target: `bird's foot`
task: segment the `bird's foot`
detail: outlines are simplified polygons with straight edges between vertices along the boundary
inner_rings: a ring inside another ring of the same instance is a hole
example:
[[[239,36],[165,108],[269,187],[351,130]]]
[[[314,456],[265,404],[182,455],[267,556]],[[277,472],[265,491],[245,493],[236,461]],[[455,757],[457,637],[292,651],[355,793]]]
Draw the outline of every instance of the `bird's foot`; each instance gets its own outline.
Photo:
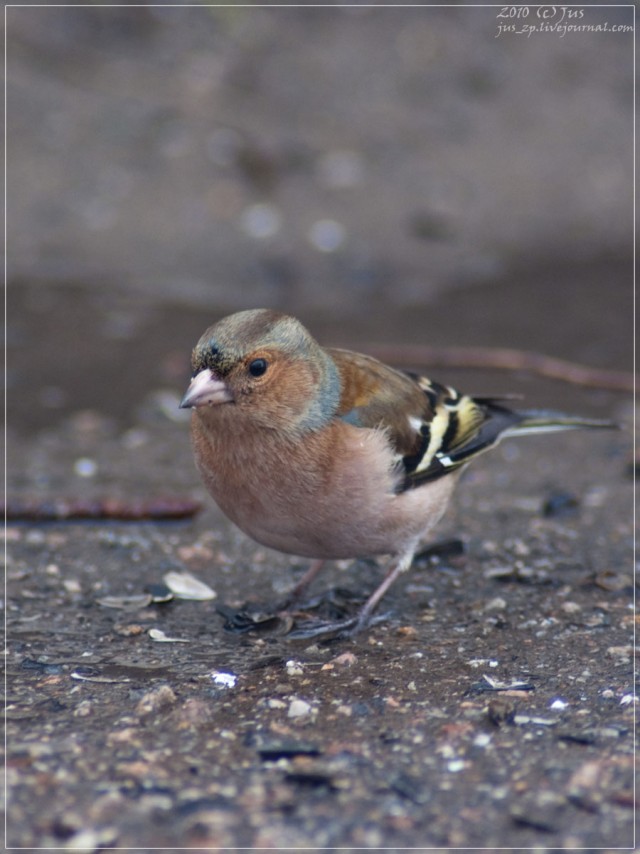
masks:
[[[288,637],[294,639],[328,638],[343,639],[353,638],[365,629],[385,621],[390,617],[390,613],[376,615],[362,615],[358,614],[344,619],[331,622],[327,622],[311,620],[300,624],[289,632]]]
[[[257,633],[285,635],[294,639],[311,638],[325,636],[353,636],[372,623],[369,610],[362,606],[362,596],[346,589],[336,588],[307,598],[303,601],[285,602],[272,606],[262,606],[257,603],[248,603],[239,608],[233,608],[223,605],[218,605],[217,610],[225,619],[225,630],[235,634]]]

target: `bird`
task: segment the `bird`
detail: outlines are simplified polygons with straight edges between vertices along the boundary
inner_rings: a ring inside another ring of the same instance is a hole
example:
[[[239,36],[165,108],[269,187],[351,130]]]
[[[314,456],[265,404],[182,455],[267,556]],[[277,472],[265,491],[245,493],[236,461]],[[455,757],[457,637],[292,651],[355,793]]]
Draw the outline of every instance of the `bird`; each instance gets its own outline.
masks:
[[[179,407],[191,410],[191,440],[195,462],[205,486],[224,514],[249,537],[267,547],[314,561],[294,591],[294,598],[311,583],[327,560],[390,557],[386,574],[355,615],[330,626],[352,636],[365,628],[388,589],[410,567],[416,552],[443,516],[462,472],[470,462],[508,436],[581,428],[616,427],[612,422],[537,410],[519,411],[504,405],[504,398],[475,397],[416,373],[398,370],[368,355],[344,349],[323,347],[296,317],[270,309],[259,308],[235,312],[209,327],[199,339],[191,354],[192,378]]]

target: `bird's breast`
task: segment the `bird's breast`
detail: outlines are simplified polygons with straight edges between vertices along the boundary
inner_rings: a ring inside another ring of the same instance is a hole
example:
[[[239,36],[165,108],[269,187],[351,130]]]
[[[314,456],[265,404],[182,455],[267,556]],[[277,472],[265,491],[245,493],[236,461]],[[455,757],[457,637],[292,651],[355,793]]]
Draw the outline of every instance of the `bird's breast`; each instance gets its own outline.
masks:
[[[425,488],[396,495],[395,458],[384,431],[359,428],[337,421],[318,431],[306,433],[303,440],[258,429],[236,429],[231,433],[208,424],[196,413],[192,422],[192,438],[196,462],[208,490],[223,512],[244,532],[262,544],[287,553],[314,558],[337,559],[379,555],[402,550],[408,538],[417,538],[433,514],[432,499],[425,500]]]

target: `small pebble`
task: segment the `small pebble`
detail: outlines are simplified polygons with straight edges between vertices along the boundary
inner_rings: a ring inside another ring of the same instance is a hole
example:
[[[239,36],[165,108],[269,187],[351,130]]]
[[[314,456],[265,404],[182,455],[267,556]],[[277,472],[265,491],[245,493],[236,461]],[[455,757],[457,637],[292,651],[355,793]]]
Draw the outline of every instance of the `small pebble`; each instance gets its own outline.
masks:
[[[581,610],[581,606],[577,603],[572,601],[566,601],[560,605],[562,611],[568,614],[573,614],[577,613]]]
[[[126,624],[122,625],[114,625],[114,632],[120,636],[125,637],[131,637],[138,636],[144,633],[145,630],[143,626],[139,624]]]
[[[144,694],[136,706],[136,713],[139,715],[146,715],[157,712],[174,704],[178,699],[170,686],[165,684]]]
[[[169,643],[191,643],[189,639],[167,636],[162,630],[153,628],[148,631],[149,636],[154,642]]]
[[[212,707],[206,702],[200,698],[192,697],[184,701],[181,707],[174,712],[174,720],[179,727],[185,727],[200,726],[208,723],[212,720],[213,714]]]
[[[619,592],[628,588],[633,589],[633,579],[631,575],[623,572],[618,572],[611,569],[605,569],[595,575],[594,583],[600,588],[609,592]]]
[[[633,645],[622,645],[620,646],[611,646],[607,648],[606,652],[609,656],[626,660],[630,660],[633,655]]]
[[[291,701],[289,706],[288,713],[287,712],[289,718],[297,718],[309,715],[312,711],[312,706],[307,702],[301,699],[296,698]]]
[[[351,652],[345,652],[332,659],[331,663],[335,665],[344,666],[349,667],[355,664],[358,660],[357,656]]]
[[[93,712],[94,706],[93,702],[89,700],[84,700],[79,703],[73,712],[74,717],[85,717],[89,715]]]
[[[418,633],[415,627],[411,626],[401,626],[397,628],[396,633],[399,636],[406,638],[413,638],[417,637]]]
[[[99,849],[113,846],[116,842],[118,833],[116,829],[107,827],[98,830],[90,828],[80,830],[67,840],[64,845],[64,850],[70,851],[91,852]]]
[[[77,594],[81,592],[81,586],[80,582],[76,579],[65,579],[62,583],[65,590],[69,593],[73,594]]]
[[[235,687],[238,677],[234,674],[226,672],[215,671],[210,675],[215,685],[225,688],[231,688]]]

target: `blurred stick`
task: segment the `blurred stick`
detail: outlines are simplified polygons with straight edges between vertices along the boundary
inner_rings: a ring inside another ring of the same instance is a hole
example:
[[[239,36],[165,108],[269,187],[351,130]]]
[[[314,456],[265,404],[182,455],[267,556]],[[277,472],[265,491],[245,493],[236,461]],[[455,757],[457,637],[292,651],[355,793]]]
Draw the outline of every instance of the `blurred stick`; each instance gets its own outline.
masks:
[[[149,521],[165,521],[191,518],[201,510],[201,503],[188,499],[176,499],[170,498],[130,500],[107,499],[84,500],[80,499],[34,500],[11,499],[3,505],[6,521],[31,521],[35,522],[89,520]]]
[[[366,348],[367,352],[383,361],[397,365],[410,366],[423,365],[431,367],[510,370],[527,372],[551,379],[587,387],[627,392],[634,392],[634,378],[630,372],[593,368],[531,351],[524,351],[507,348],[475,347],[432,347],[425,345],[380,345]]]

